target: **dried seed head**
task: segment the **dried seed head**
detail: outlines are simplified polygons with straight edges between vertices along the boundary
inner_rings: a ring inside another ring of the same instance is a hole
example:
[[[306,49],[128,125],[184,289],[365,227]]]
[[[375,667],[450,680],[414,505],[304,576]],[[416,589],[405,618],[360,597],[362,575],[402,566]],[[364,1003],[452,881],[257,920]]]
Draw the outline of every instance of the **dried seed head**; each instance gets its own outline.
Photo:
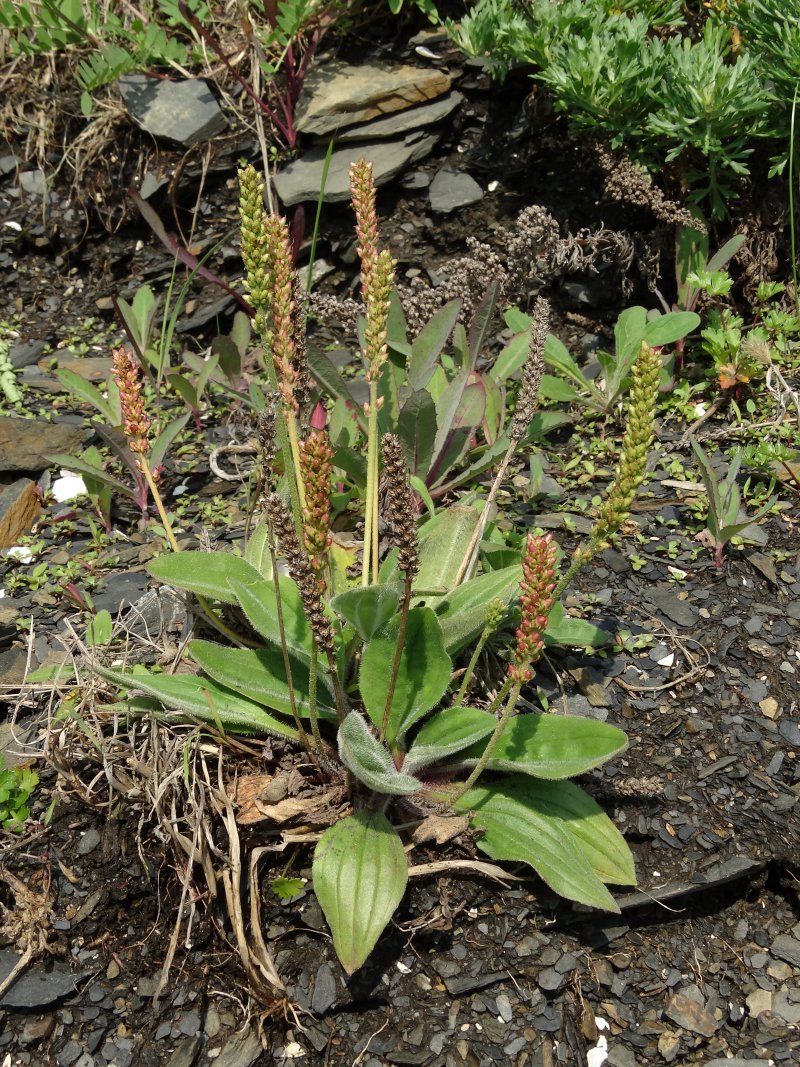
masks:
[[[398,547],[398,568],[408,578],[413,579],[419,568],[419,548],[416,522],[411,489],[409,484],[408,473],[401,443],[398,437],[392,434],[386,434],[381,438],[385,481],[387,486],[386,499],[387,518],[392,529],[395,542]]]
[[[509,438],[516,443],[523,438],[538,407],[538,395],[544,369],[544,349],[549,329],[550,311],[550,304],[544,297],[538,297],[534,305],[529,352],[524,366],[521,386],[514,415],[509,428]]]
[[[148,433],[151,426],[151,421],[145,412],[145,402],[142,393],[141,369],[124,346],[112,350],[112,372],[119,390],[124,432],[128,440],[130,451],[144,455],[149,449]]]
[[[285,501],[276,492],[265,496],[264,507],[289,569],[289,573],[297,586],[310,627],[322,651],[329,656],[335,655],[335,644],[332,626],[324,611],[316,574],[305,551],[300,544],[290,511]]]
[[[265,391],[265,406],[259,417],[257,426],[258,444],[261,462],[263,483],[267,491],[272,490],[273,480],[273,467],[277,446],[276,415],[278,395],[271,391]]]

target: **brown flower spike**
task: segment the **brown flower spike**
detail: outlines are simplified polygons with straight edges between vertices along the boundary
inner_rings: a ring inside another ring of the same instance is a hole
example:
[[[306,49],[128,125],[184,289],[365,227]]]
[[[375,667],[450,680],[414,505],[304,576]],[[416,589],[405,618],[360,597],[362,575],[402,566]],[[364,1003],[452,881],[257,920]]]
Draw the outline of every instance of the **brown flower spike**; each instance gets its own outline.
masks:
[[[386,499],[387,519],[392,528],[395,542],[399,548],[398,568],[408,578],[413,579],[419,569],[419,549],[416,522],[411,491],[401,443],[398,437],[392,434],[385,434],[382,439],[382,447],[385,477],[388,488]]]
[[[335,653],[335,644],[332,626],[324,611],[317,576],[306,552],[299,542],[292,517],[286,502],[276,493],[270,493],[265,497],[264,506],[288,566],[290,575],[297,586],[309,624],[320,648],[330,657]]]
[[[509,675],[514,681],[522,683],[530,680],[532,676],[530,665],[538,659],[544,647],[544,634],[548,617],[553,606],[556,581],[556,563],[557,549],[550,534],[543,537],[528,536],[522,563],[523,573],[520,588],[521,623],[516,635],[517,642],[514,657],[514,663],[509,666]]]
[[[141,369],[124,346],[112,350],[112,373],[118,385],[123,421],[123,427],[131,452],[143,454],[149,450],[148,432],[151,426],[151,421],[145,412],[145,402],[142,393]]]

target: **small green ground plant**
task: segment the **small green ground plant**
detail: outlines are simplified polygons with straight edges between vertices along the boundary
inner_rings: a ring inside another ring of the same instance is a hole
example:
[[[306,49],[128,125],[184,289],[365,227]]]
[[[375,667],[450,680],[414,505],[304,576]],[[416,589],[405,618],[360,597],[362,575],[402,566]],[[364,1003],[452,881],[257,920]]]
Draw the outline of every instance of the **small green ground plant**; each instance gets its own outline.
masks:
[[[351,170],[365,315],[362,354],[366,377],[364,531],[360,557],[338,550],[331,531],[331,493],[343,476],[326,431],[307,425],[308,393],[286,222],[264,211],[262,183],[251,167],[241,174],[242,247],[255,330],[271,355],[260,432],[264,479],[263,518],[242,557],[228,552],[173,552],[149,563],[152,576],[199,596],[225,619],[233,644],[194,639],[188,653],[201,674],[162,674],[142,667],[127,671],[97,665],[96,672],[122,692],[115,707],[177,722],[200,721],[221,734],[275,735],[303,750],[316,780],[346,799],[345,813],[324,831],[314,851],[311,878],[345,971],[361,968],[401,902],[409,875],[401,825],[434,817],[465,817],[480,835],[477,846],[494,859],[527,863],[559,894],[584,905],[616,911],[607,884],[636,884],[631,851],[607,815],[571,778],[599,765],[627,747],[623,731],[594,719],[519,711],[519,697],[547,643],[591,644],[598,631],[588,623],[566,618],[559,598],[577,573],[620,528],[645,475],[661,361],[645,342],[632,364],[628,420],[614,483],[586,539],[564,565],[550,536],[524,536],[522,553],[507,553],[496,568],[482,551],[492,500],[537,408],[549,314],[547,301],[537,301],[516,407],[507,429],[508,443],[483,506],[454,504],[421,522],[402,439],[380,428],[382,372],[388,361],[394,261],[380,246],[371,167],[362,161]],[[485,677],[478,665],[489,644],[506,662],[500,677]],[[389,553],[381,549],[380,523],[392,534]],[[235,618],[247,632],[234,633]]]
[[[37,773],[28,767],[6,767],[3,755],[0,752],[0,826],[1,830],[18,832],[22,830],[30,814],[29,801],[39,781]]]

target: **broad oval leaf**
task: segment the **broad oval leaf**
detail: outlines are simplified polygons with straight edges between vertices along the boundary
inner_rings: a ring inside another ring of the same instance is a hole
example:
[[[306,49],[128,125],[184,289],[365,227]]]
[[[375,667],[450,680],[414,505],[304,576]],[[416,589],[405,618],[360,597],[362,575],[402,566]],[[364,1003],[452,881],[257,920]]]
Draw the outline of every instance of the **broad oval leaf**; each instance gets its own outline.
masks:
[[[227,732],[260,735],[276,735],[296,739],[300,736],[295,727],[266,711],[262,705],[254,702],[209,678],[192,675],[155,675],[144,671],[122,672],[96,666],[92,669],[102,677],[128,692],[137,691],[154,698],[166,708],[188,720],[198,720],[218,727]],[[172,714],[167,717],[174,721],[179,716]]]
[[[236,598],[229,585],[230,579],[246,582],[261,580],[260,572],[244,559],[229,552],[182,551],[166,554],[149,561],[145,567],[151,576],[167,584],[222,603],[235,604]]]
[[[431,764],[445,759],[479,741],[492,733],[497,724],[497,719],[487,711],[465,706],[454,706],[435,713],[420,729],[406,756],[403,766],[411,774]]]
[[[255,650],[232,648],[204,640],[195,640],[189,643],[188,651],[193,660],[209,675],[223,686],[241,694],[250,700],[283,714],[291,714],[291,704],[282,651],[274,647]],[[306,664],[290,659],[295,702],[297,713],[302,716],[309,715],[309,670]],[[334,700],[324,675],[320,672],[317,679],[317,711],[322,718],[332,718],[336,716]]]
[[[376,585],[360,587],[347,590],[335,596],[331,602],[332,609],[353,626],[363,641],[368,641],[380,630],[384,628],[392,617],[397,613],[402,587],[399,583],[385,583]]]
[[[248,620],[259,635],[272,645],[282,646],[282,637],[278,617],[276,592],[274,581],[256,577],[244,582],[231,576],[228,580],[229,587]],[[313,638],[295,582],[290,577],[280,576],[279,583],[284,638],[289,653],[307,663],[311,656]]]
[[[485,626],[487,605],[494,599],[499,599],[508,604],[518,595],[522,571],[521,565],[516,564],[511,566],[482,574],[463,583],[451,593],[437,602],[435,608],[444,636],[446,650],[451,656],[462,650],[479,636]]]
[[[511,718],[495,746],[486,768],[491,770],[514,771],[535,777],[553,780],[573,777],[605,762],[626,748],[629,741],[623,731],[609,724],[588,718],[541,713],[519,715]],[[485,745],[479,744],[470,749],[463,758],[465,763],[475,763],[483,753]]]
[[[244,550],[244,558],[249,563],[266,579],[271,580],[273,570],[272,557],[269,547],[269,522],[265,519],[258,522],[251,531]]]
[[[619,907],[592,867],[564,820],[555,814],[544,814],[526,800],[515,779],[501,781],[489,787],[469,790],[454,806],[457,812],[471,812],[471,826],[485,831],[477,846],[495,860],[520,861],[529,864],[550,887],[561,896],[588,906],[618,913]]]
[[[346,972],[351,975],[365,962],[401,901],[408,879],[407,861],[400,837],[381,812],[362,812],[343,819],[324,832],[315,849],[312,870],[312,880],[315,893],[332,933],[336,953]]]
[[[374,736],[364,718],[352,710],[346,717],[338,732],[338,749],[341,760],[359,781],[376,792],[386,795],[409,795],[419,791],[423,784],[411,775],[398,770],[387,747]]]
[[[624,885],[637,885],[632,854],[623,836],[608,816],[590,795],[574,783],[569,781],[547,782],[525,778],[514,780],[514,794],[543,813],[556,815],[564,821],[598,877],[605,883]]]
[[[386,732],[386,741],[391,744],[440,701],[450,683],[452,663],[445,649],[441,627],[432,608],[416,607],[408,612],[405,636]],[[393,618],[385,630],[375,635],[364,648],[360,671],[360,690],[366,711],[375,726],[381,728],[388,694],[388,682],[394,661],[401,619],[399,615]]]
[[[662,315],[648,322],[644,331],[644,340],[652,347],[659,347],[673,343],[683,338],[696,329],[700,323],[700,317],[695,312],[685,311],[674,311]]]

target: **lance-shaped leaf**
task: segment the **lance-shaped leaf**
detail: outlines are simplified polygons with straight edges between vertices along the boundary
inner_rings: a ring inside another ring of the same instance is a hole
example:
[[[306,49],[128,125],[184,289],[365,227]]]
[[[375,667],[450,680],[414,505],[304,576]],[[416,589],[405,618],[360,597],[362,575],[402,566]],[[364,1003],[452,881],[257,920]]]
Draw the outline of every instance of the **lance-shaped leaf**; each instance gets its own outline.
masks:
[[[484,835],[477,843],[480,849],[496,860],[519,861],[529,864],[554,891],[565,898],[590,906],[619,913],[618,906],[598,876],[564,820],[554,814],[544,814],[529,802],[516,779],[506,779],[486,788],[475,788],[467,792],[455,805],[456,812],[471,812],[471,826],[484,830]]]
[[[548,782],[527,778],[514,780],[515,795],[544,815],[555,815],[563,820],[598,877],[605,883],[624,885],[636,885],[636,876],[631,852],[621,833],[592,797],[574,783],[568,781]]]
[[[352,625],[363,641],[368,641],[380,630],[385,627],[391,618],[397,613],[402,587],[399,583],[388,583],[349,589],[334,597],[331,603],[333,610]]]
[[[626,748],[628,743],[625,733],[612,725],[587,718],[543,713],[518,715],[510,720],[497,742],[487,765],[490,770],[514,771],[540,778],[555,780],[573,777],[601,764]],[[468,750],[462,758],[468,764],[477,762],[483,752],[484,746],[479,744]]]
[[[445,649],[441,627],[432,609],[418,606],[408,612],[405,634],[386,732],[386,740],[391,744],[440,701],[450,683],[452,663]],[[387,699],[389,680],[395,658],[401,617],[397,614],[384,630],[373,637],[364,649],[360,671],[360,691],[367,713],[376,727],[381,728]]]
[[[236,604],[236,598],[229,584],[230,579],[246,583],[261,580],[261,575],[253,566],[240,557],[227,552],[182,551],[174,553],[168,553],[148,562],[146,569],[156,579],[170,585],[222,603]]]
[[[480,517],[475,508],[455,506],[439,513],[426,524],[421,535],[419,570],[415,580],[415,588],[421,591],[422,595],[432,592],[446,593],[452,588],[471,538]]]
[[[497,724],[497,719],[487,711],[465,706],[454,706],[435,713],[420,729],[406,756],[403,767],[412,774],[433,763],[439,762],[487,737],[492,733]]]
[[[341,760],[359,781],[376,792],[387,795],[409,795],[420,790],[423,784],[411,775],[398,770],[387,747],[374,736],[364,718],[355,711],[348,714],[338,732],[338,749]]]
[[[312,871],[312,880],[315,893],[332,932],[336,953],[346,972],[351,975],[365,962],[403,897],[408,879],[407,861],[400,837],[381,812],[362,812],[343,819],[324,832],[315,849]]]
[[[217,726],[227,732],[260,735],[274,735],[297,739],[299,735],[295,727],[266,711],[261,704],[252,701],[209,678],[192,675],[154,675],[143,671],[123,672],[95,666],[94,671],[123,690],[139,692],[155,699],[166,708],[188,721],[196,720]],[[178,716],[174,714],[169,716],[174,721]]]
[[[606,631],[585,620],[573,618],[566,615],[562,604],[556,603],[549,614],[544,636],[546,644],[582,648],[597,648],[606,646],[611,643],[611,635]]]
[[[205,672],[225,687],[282,714],[291,714],[291,704],[282,651],[274,647],[257,650],[235,649],[204,640],[195,640],[190,643],[188,650],[191,657]],[[292,659],[292,682],[297,713],[302,716],[309,715],[309,670],[307,665]],[[317,708],[321,717],[333,718],[336,714],[334,701],[324,675],[320,673],[317,680]]]

